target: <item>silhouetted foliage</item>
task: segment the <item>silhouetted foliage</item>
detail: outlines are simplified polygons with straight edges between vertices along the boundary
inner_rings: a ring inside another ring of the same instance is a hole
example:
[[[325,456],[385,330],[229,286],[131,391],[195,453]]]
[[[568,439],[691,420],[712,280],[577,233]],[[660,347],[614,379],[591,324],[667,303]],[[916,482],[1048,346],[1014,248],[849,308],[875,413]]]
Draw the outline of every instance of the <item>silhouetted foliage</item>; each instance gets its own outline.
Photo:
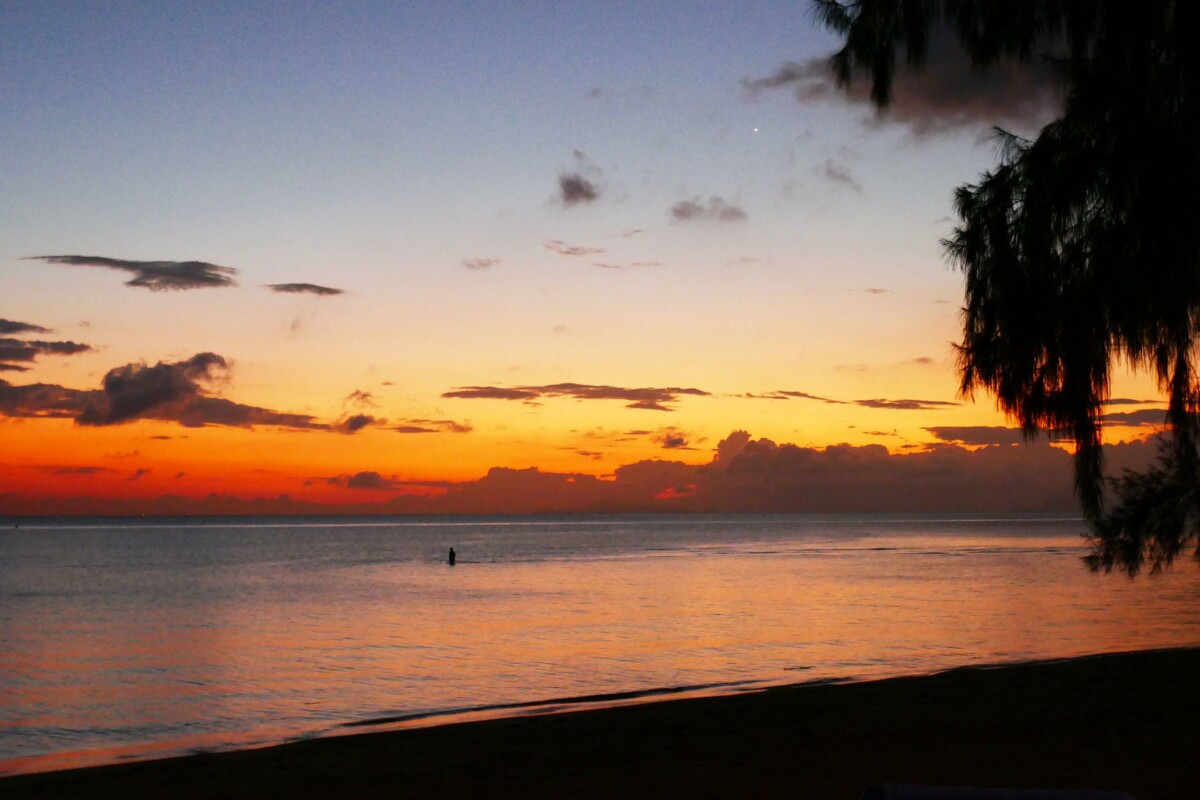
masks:
[[[988,390],[1031,437],[1039,430],[1065,433],[1076,441],[1075,485],[1092,530],[1090,568],[1136,573],[1148,562],[1154,571],[1168,565],[1189,542],[1200,560],[1199,387],[1195,359],[1200,320],[1200,226],[1193,192],[1200,186],[1198,28],[1200,5],[1186,0],[858,0],[816,0],[817,19],[846,38],[831,62],[841,84],[867,74],[877,106],[888,106],[898,50],[903,48],[908,67],[921,68],[933,36],[952,34],[979,70],[1005,59],[1048,58],[1062,81],[1065,99],[1062,114],[1030,141],[1001,131],[1000,166],[956,191],[955,206],[961,222],[944,244],[949,258],[965,275],[964,333],[958,354],[962,393]],[[1106,510],[1099,420],[1114,364],[1118,361],[1153,371],[1169,400],[1167,442],[1157,467],[1113,482],[1116,506]]]

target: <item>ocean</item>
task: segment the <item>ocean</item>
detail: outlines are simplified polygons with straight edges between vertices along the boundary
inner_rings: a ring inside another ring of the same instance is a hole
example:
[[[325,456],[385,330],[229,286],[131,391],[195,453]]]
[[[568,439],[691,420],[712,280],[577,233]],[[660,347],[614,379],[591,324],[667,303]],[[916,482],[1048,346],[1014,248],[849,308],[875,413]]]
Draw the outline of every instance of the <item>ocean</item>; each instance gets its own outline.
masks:
[[[1081,564],[1083,521],[1059,515],[693,515],[596,517],[56,519],[10,520],[0,532],[0,775],[202,751],[242,748],[371,729],[651,699],[667,695],[744,691],[785,683],[856,680],[1101,652],[1200,645],[1200,570],[1186,557],[1170,572],[1137,578],[1089,573]]]

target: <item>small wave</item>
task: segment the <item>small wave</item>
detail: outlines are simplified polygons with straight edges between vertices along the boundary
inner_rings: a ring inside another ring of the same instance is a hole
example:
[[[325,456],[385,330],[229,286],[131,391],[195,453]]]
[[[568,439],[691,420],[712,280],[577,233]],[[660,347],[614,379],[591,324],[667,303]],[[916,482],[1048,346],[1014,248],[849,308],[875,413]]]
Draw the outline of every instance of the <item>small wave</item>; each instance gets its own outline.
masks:
[[[738,680],[609,693],[602,693],[522,702],[495,704],[365,719],[342,723],[339,727],[350,728],[393,724],[455,715],[505,711],[532,713],[542,713],[554,708],[625,701],[716,689],[731,689],[752,684],[762,684],[760,680]]]

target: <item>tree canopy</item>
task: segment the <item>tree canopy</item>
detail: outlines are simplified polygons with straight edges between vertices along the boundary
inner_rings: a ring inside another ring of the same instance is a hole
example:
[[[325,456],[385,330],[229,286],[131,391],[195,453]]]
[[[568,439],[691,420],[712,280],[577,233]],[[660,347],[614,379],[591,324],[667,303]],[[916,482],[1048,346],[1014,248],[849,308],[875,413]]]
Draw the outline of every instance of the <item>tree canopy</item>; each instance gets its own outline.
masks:
[[[1141,568],[1162,569],[1189,545],[1200,560],[1200,378],[1197,374],[1197,337],[1200,329],[1200,206],[1192,193],[1200,188],[1200,123],[1198,119],[1200,4],[1179,0],[815,0],[818,20],[845,38],[831,62],[840,84],[867,77],[873,103],[884,109],[891,99],[899,51],[907,68],[921,69],[935,37],[951,37],[969,57],[973,69],[986,70],[1007,59],[1047,61],[1063,85],[1063,112],[1030,140],[1001,131],[1000,165],[955,192],[958,225],[943,243],[949,260],[966,276],[962,342],[958,347],[962,393],[987,390],[1028,435],[1054,430],[1075,441],[1075,487],[1091,529],[1090,568],[1137,573]],[[1154,373],[1168,400],[1163,450],[1157,466],[1113,482],[1106,494],[1101,443],[1101,418],[1113,368],[1121,363]]]

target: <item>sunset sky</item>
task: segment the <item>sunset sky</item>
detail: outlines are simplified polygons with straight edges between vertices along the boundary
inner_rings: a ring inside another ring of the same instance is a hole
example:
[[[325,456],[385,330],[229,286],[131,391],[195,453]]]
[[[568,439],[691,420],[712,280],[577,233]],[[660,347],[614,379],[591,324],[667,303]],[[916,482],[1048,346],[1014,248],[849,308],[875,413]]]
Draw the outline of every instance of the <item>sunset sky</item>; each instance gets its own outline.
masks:
[[[927,72],[901,86],[888,116],[834,89],[825,61],[838,45],[801,2],[464,3],[14,2],[0,7],[0,513],[608,510],[658,507],[770,510],[1071,507],[1068,456],[1043,442],[1023,447],[989,397],[960,399],[954,361],[963,285],[938,244],[953,228],[952,190],[995,164],[994,124],[1031,136],[1055,114],[1056,95],[1034,68],[1012,67],[984,85],[936,46]],[[1160,393],[1148,377],[1122,374],[1114,386],[1109,442],[1141,440],[1162,420]],[[1115,465],[1143,458],[1149,444],[1115,447]],[[887,499],[861,500],[876,481],[889,484]]]

